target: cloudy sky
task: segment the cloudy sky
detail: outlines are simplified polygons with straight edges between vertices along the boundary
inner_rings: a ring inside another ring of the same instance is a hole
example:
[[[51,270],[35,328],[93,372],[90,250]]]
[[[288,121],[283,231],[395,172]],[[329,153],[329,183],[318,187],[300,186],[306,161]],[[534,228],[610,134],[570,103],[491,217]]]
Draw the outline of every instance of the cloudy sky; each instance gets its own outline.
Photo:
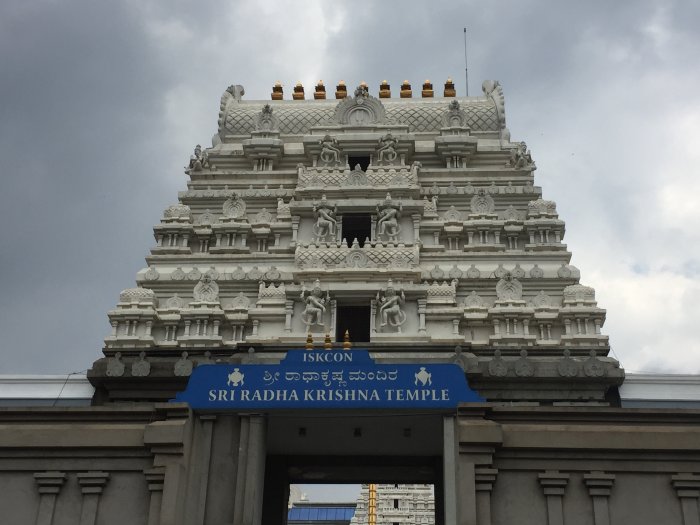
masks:
[[[614,352],[628,371],[700,373],[700,174],[700,32],[700,5],[697,1],[479,2],[298,2],[100,2],[3,0],[0,4],[0,152],[2,180],[0,195],[0,373],[64,373],[86,369],[99,354],[108,328],[106,312],[115,306],[120,289],[131,287],[153,242],[152,227],[187,183],[182,169],[195,143],[209,144],[215,131],[220,95],[230,83],[244,84],[247,99],[267,99],[273,82],[281,80],[289,91],[297,79],[309,87],[320,78],[330,87],[343,78],[351,87],[365,79],[373,90],[385,78],[396,88],[405,77],[417,87],[425,77],[440,85],[448,75],[455,78],[460,96],[465,94],[462,27],[468,28],[470,94],[479,94],[483,79],[499,79],[505,90],[507,122],[514,140],[526,140],[537,163],[536,180],[567,222],[566,240],[585,284],[596,287],[599,304],[609,311],[605,328]]]

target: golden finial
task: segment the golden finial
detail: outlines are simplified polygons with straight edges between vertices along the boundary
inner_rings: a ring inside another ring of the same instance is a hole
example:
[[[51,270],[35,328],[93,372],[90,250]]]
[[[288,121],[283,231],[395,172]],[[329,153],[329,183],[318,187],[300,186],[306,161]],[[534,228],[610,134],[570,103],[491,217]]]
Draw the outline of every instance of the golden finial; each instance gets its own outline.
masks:
[[[433,86],[429,79],[426,79],[424,83],[423,84],[421,93],[423,98],[431,98],[435,95],[434,94]]]
[[[404,80],[401,86],[400,97],[401,98],[410,98],[412,97],[412,93],[411,86],[408,80]]]
[[[448,77],[447,81],[445,82],[444,89],[444,97],[454,97],[456,96],[456,92],[455,87],[453,81],[451,77]]]
[[[350,337],[349,330],[346,330],[344,335],[343,344],[343,349],[345,350],[349,350],[352,346],[350,339]]]
[[[271,99],[274,100],[282,100],[283,98],[283,87],[280,81],[276,81],[272,89]]]
[[[388,80],[383,80],[380,85],[379,90],[379,98],[389,98],[391,97],[391,93],[390,86],[387,81]]]
[[[324,349],[330,350],[332,347],[333,346],[330,335],[328,332],[326,332],[324,342]]]
[[[305,96],[304,95],[304,88],[301,82],[302,81],[298,81],[295,86],[293,92],[293,100],[304,100]]]
[[[310,331],[307,335],[305,349],[309,350],[313,350],[313,338],[311,333]]]
[[[347,97],[347,88],[345,83],[344,80],[340,80],[337,85],[336,87],[335,96],[336,99],[343,99]]]
[[[315,87],[314,95],[314,99],[318,100],[319,99],[326,99],[326,92],[325,87],[322,80],[321,81],[320,79]]]

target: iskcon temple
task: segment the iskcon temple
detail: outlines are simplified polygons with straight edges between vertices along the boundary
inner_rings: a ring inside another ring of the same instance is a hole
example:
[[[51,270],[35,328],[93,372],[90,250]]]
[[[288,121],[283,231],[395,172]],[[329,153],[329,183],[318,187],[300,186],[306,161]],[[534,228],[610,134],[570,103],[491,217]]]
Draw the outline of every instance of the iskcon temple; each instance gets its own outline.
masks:
[[[373,93],[365,82],[351,89],[342,80],[329,93],[321,81],[310,91],[297,83],[289,96],[277,82],[269,100],[246,100],[244,87],[235,84],[224,90],[211,147],[196,146],[183,165],[189,181],[163,213],[145,266],[116,298],[102,352],[83,379],[0,377],[0,522],[15,525],[281,525],[314,522],[289,515],[290,484],[355,483],[364,487],[350,525],[523,525],[700,525],[700,380],[693,376],[629,376],[610,354],[604,311],[579,269],[572,265],[560,211],[536,182],[534,153],[507,128],[503,89],[498,81],[484,81],[480,96],[458,97],[450,79],[442,85],[401,83],[398,91],[384,80]],[[383,495],[372,504],[372,486]]]

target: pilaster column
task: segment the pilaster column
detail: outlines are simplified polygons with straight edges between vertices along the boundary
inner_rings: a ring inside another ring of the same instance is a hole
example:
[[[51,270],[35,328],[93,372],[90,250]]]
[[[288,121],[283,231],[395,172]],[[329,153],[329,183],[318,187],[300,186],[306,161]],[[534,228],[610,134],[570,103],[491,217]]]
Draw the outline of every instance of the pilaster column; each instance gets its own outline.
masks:
[[[415,244],[419,244],[420,240],[420,222],[421,216],[418,214],[412,214],[411,216],[413,227],[413,235]]]
[[[698,507],[698,499],[700,495],[700,476],[689,473],[680,473],[672,476],[672,483],[681,504],[684,525],[700,525],[700,519]]]
[[[563,506],[563,498],[570,476],[556,471],[547,471],[538,475],[539,481],[545,495],[547,507],[548,525],[564,525]]]
[[[426,317],[427,299],[417,299],[419,319],[419,325],[418,332],[422,334],[426,333]]]
[[[291,325],[293,312],[294,302],[293,300],[285,300],[285,324],[284,331],[288,333],[292,331],[292,327]]]
[[[615,479],[614,475],[596,471],[584,474],[583,478],[593,503],[594,525],[610,525],[609,506],[609,498],[613,484]]]
[[[234,516],[233,525],[260,525],[262,518],[262,503],[264,485],[266,452],[265,448],[266,432],[266,421],[263,415],[241,416],[241,431],[239,443],[236,487],[234,497]]]
[[[443,419],[443,469],[444,525],[457,525],[457,501],[458,493],[457,489],[458,481],[458,475],[457,468],[459,456],[457,431],[455,417],[446,415]]]
[[[77,478],[83,496],[81,506],[80,525],[94,525],[96,521],[99,499],[109,478],[109,472],[91,471],[90,472],[78,473]]]
[[[160,525],[160,514],[165,475],[165,469],[162,467],[155,467],[155,468],[144,470],[144,474],[147,481],[150,497],[148,519],[147,525]]]
[[[38,509],[35,521],[35,525],[51,525],[53,521],[56,498],[66,480],[66,474],[62,472],[54,471],[34,473],[34,478],[38,486],[38,491],[40,496]]]
[[[475,468],[475,475],[476,505],[477,523],[480,525],[491,525],[491,494],[498,470],[491,468]]]

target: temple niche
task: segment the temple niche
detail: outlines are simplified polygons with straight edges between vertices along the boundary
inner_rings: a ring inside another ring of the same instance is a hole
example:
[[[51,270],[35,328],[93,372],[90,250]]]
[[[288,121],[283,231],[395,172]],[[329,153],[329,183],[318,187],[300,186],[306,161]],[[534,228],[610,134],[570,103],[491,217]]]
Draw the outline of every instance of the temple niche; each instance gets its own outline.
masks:
[[[323,89],[315,100],[305,100],[302,86],[295,87],[293,102],[280,101],[282,87],[276,85],[271,101],[243,101],[243,88],[232,86],[224,95],[213,148],[196,147],[187,165],[190,182],[153,231],[157,241],[133,292],[126,293],[109,316],[113,329],[106,341],[106,354],[130,349],[146,351],[147,358],[174,347],[189,353],[190,359],[207,350],[234,357],[255,347],[257,353],[283,345],[304,346],[309,338],[340,345],[346,332],[355,346],[401,351],[408,345],[419,344],[425,353],[450,351],[458,345],[476,358],[476,371],[487,373],[496,349],[504,363],[522,358],[521,349],[527,349],[528,361],[568,359],[607,359],[608,339],[603,330],[605,311],[597,306],[594,291],[583,284],[564,241],[565,226],[555,206],[535,183],[533,153],[522,140],[512,141],[505,123],[504,91],[496,80],[483,84],[483,96],[458,99],[446,85],[444,98],[435,98],[431,83],[424,86],[422,99],[413,99],[410,85],[402,85],[399,100],[387,96],[388,83],[376,98],[365,84],[344,91],[339,83],[336,100],[327,99]],[[537,367],[535,373],[549,374],[558,369],[556,364]],[[611,360],[603,364],[614,376],[617,364]]]

